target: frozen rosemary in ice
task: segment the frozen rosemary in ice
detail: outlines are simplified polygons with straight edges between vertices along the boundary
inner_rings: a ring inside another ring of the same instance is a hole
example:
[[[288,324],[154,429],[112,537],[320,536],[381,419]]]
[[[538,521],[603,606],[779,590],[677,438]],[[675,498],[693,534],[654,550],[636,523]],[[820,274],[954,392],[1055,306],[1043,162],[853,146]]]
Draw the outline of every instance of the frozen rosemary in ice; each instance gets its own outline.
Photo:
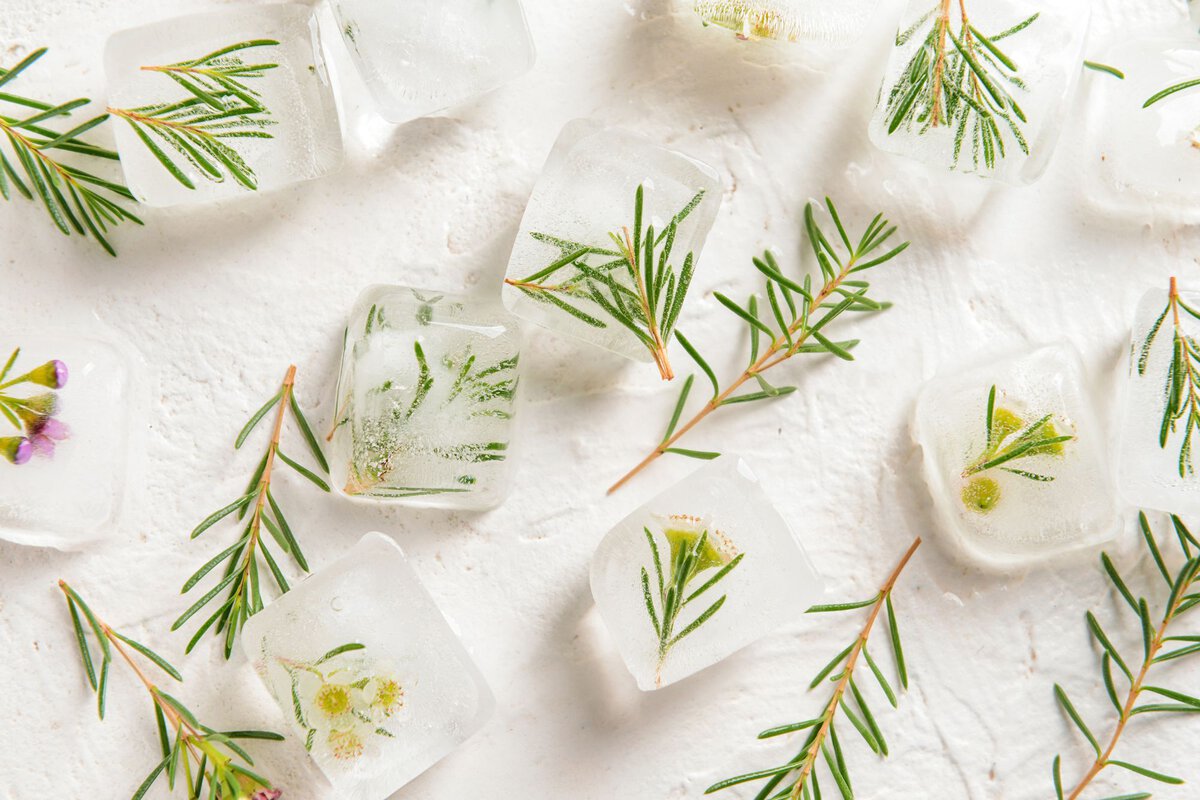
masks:
[[[743,559],[745,554],[736,552],[734,546],[718,531],[709,529],[702,520],[677,514],[663,520],[661,536],[666,539],[669,549],[669,560],[665,569],[656,537],[649,527],[644,528],[652,559],[654,578],[653,583],[646,567],[641,568],[641,585],[649,618],[658,641],[656,677],[656,685],[661,686],[663,668],[671,650],[677,643],[696,630],[717,613],[727,599],[723,594],[679,629],[679,617],[687,607],[723,580]]]
[[[594,328],[621,327],[649,351],[663,378],[670,381],[674,376],[667,351],[694,274],[694,255],[689,251],[678,265],[674,244],[678,228],[703,201],[706,191],[701,189],[660,231],[644,220],[644,187],[639,185],[634,196],[632,225],[608,233],[610,241],[603,243],[583,243],[564,239],[551,233],[531,232],[532,238],[558,249],[560,255],[543,269],[522,278],[506,278],[505,282],[533,300],[554,307]]]
[[[1158,446],[1165,449],[1173,436],[1178,438],[1182,427],[1182,437],[1179,441],[1178,471],[1181,478],[1194,474],[1193,457],[1193,436],[1200,428],[1200,345],[1194,337],[1185,333],[1183,323],[1185,317],[1200,321],[1200,311],[1192,308],[1181,298],[1176,279],[1171,278],[1167,306],[1154,323],[1137,354],[1137,370],[1139,376],[1144,376],[1148,368],[1151,348],[1165,326],[1169,325],[1172,335],[1171,357],[1163,393],[1162,416]]]
[[[143,66],[142,70],[160,74],[171,80],[187,93],[184,97],[133,108],[108,108],[110,114],[126,121],[153,156],[179,183],[192,190],[196,186],[181,165],[190,165],[206,180],[222,183],[228,176],[247,189],[257,190],[257,176],[235,145],[238,139],[269,139],[274,137],[267,129],[275,123],[254,84],[279,64],[255,61],[258,49],[278,47],[278,40],[256,39],[227,46],[194,59],[166,65]]]
[[[1023,468],[1026,460],[1039,457],[1061,457],[1064,453],[1063,445],[1073,440],[1074,436],[1060,433],[1053,414],[1047,414],[1029,423],[1013,410],[997,405],[997,387],[992,385],[989,393],[985,418],[986,443],[983,451],[964,468],[962,476],[967,480],[960,497],[968,509],[981,513],[988,513],[1000,502],[1002,493],[1000,484],[987,473],[998,470],[1035,482],[1053,482],[1054,476]]]

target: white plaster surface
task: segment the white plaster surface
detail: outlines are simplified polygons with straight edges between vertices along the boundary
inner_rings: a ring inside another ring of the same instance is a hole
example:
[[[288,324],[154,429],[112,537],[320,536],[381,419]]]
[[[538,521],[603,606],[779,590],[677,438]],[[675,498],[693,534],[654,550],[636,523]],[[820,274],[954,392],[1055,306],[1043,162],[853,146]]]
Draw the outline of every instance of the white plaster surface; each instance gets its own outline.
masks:
[[[117,261],[82,239],[62,237],[24,200],[0,207],[0,257],[5,313],[35,336],[42,321],[98,316],[137,345],[151,370],[152,395],[143,419],[148,462],[125,530],[103,545],[73,555],[0,543],[0,798],[127,798],[154,764],[157,743],[149,705],[125,671],[114,671],[107,721],[98,722],[55,579],[69,579],[109,621],[172,658],[189,677],[179,696],[218,726],[285,728],[241,654],[226,666],[210,640],[187,658],[168,624],[188,604],[176,587],[233,534],[225,526],[189,543],[191,526],[240,490],[258,454],[232,451],[232,437],[295,361],[301,400],[320,426],[328,423],[343,320],[361,287],[381,281],[495,293],[529,189],[562,123],[583,115],[621,124],[712,164],[722,175],[726,195],[681,325],[723,374],[741,368],[745,333],[711,296],[714,289],[743,297],[761,284],[748,258],[768,245],[794,265],[804,201],[830,193],[854,221],[883,207],[914,243],[906,258],[876,275],[877,292],[897,303],[884,317],[852,323],[863,342],[855,365],[812,362],[794,374],[801,390],[776,406],[729,410],[696,431],[690,443],[748,455],[839,601],[869,595],[916,533],[929,536],[897,594],[914,682],[898,711],[880,711],[893,755],[880,762],[859,741],[849,745],[859,798],[1029,800],[1051,797],[1049,761],[1062,751],[1071,777],[1079,774],[1088,751],[1053,705],[1052,684],[1066,685],[1098,729],[1111,725],[1082,613],[1091,606],[1108,619],[1118,612],[1092,555],[1016,575],[984,575],[950,562],[938,545],[907,424],[920,382],[945,364],[1063,338],[1079,348],[1110,418],[1136,300],[1174,274],[1198,284],[1196,232],[1138,217],[1099,215],[1081,195],[1079,175],[1096,156],[1080,149],[1088,76],[1057,157],[1041,182],[1024,189],[998,187],[969,225],[911,167],[873,150],[865,135],[890,32],[883,16],[854,50],[823,64],[808,59],[802,46],[747,46],[663,0],[527,0],[540,61],[530,75],[476,103],[395,129],[372,116],[340,57],[334,63],[346,88],[348,163],[330,178],[228,206],[145,211],[146,229],[122,228]],[[811,716],[822,700],[804,691],[809,677],[853,635],[861,617],[804,619],[696,676],[652,695],[639,693],[593,609],[587,582],[588,558],[607,529],[695,464],[663,461],[614,498],[602,491],[658,439],[676,393],[651,370],[539,333],[526,351],[523,457],[511,501],[487,515],[366,508],[316,494],[287,474],[277,488],[312,564],[329,563],[371,529],[394,535],[474,655],[497,696],[498,714],[476,738],[395,796],[407,800],[470,797],[527,799],[697,798],[712,781],[791,756],[793,743],[754,741],[757,730]],[[213,0],[1,0],[0,61],[11,63],[37,45],[53,48],[19,88],[60,98],[102,95],[101,47],[109,32],[162,17],[232,4]],[[1194,719],[1138,720],[1120,754],[1189,779],[1187,786],[1154,788],[1156,799],[1181,800],[1200,794],[1200,764],[1190,746],[1200,728]],[[255,747],[259,765],[298,800],[332,797],[298,743]],[[1092,45],[1133,26],[1186,14],[1166,0],[1095,0]],[[1147,787],[1142,780],[1116,773],[1094,797]],[[1194,665],[1165,670],[1179,688],[1200,689]],[[1127,565],[1137,556],[1127,531],[1116,558]],[[1133,649],[1137,633],[1116,625],[1113,632]],[[1145,564],[1127,577],[1148,583]]]

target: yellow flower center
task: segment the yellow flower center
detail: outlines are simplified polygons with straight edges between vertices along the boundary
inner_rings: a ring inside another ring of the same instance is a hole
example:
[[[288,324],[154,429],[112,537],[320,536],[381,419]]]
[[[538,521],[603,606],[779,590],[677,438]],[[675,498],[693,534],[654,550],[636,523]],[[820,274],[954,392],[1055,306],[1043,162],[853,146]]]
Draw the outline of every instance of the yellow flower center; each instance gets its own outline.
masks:
[[[340,731],[334,730],[329,733],[328,742],[330,749],[335,758],[342,760],[348,760],[360,757],[364,750],[364,745],[360,737],[353,731]]]
[[[352,701],[348,687],[343,685],[326,683],[321,686],[315,697],[315,706],[326,716],[332,718],[348,713],[352,707]]]

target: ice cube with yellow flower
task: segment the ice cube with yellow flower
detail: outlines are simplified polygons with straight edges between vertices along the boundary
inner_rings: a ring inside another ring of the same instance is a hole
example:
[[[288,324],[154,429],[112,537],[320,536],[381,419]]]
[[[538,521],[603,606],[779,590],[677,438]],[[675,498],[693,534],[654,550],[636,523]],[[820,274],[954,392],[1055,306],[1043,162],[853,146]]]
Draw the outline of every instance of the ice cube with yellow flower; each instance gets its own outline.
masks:
[[[772,504],[757,476],[741,458],[729,456],[716,460],[648,502],[606,534],[591,562],[591,587],[599,612],[613,636],[624,662],[643,691],[660,688],[706,668],[803,614],[822,593],[821,581],[792,530]]]

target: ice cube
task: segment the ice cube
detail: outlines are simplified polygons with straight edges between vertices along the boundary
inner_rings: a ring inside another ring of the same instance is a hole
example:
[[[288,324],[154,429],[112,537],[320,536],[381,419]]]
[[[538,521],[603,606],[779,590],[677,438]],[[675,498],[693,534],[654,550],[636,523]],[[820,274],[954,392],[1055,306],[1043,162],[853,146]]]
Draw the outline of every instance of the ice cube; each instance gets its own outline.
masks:
[[[695,265],[719,208],[721,186],[715,170],[689,157],[659,146],[631,133],[578,119],[564,127],[530,199],[511,256],[502,293],[505,305],[516,315],[557,332],[570,335],[634,360],[649,361],[653,356],[645,341],[606,310],[618,295],[638,315],[640,283],[621,253],[635,233],[635,197],[640,186],[644,194],[642,227],[653,225],[660,255],[666,245],[666,233],[673,220],[678,219],[669,264],[682,279],[689,252]],[[611,278],[620,288],[608,287],[599,276]]]
[[[819,0],[686,0],[705,23],[732,30],[742,39],[771,39],[791,42],[806,41],[843,45],[853,41],[868,23],[879,5],[879,0],[846,0],[833,4]]]
[[[1000,0],[969,5],[969,24],[964,25],[959,2],[912,0],[903,18],[889,61],[869,133],[874,144],[886,151],[911,157],[936,166],[1020,184],[1036,181],[1050,161],[1082,70],[1091,6],[1084,0],[1067,0],[1051,4],[1017,0]],[[972,54],[965,60],[956,42]]]
[[[494,699],[481,674],[396,544],[383,534],[369,533],[337,561],[317,571],[247,621],[242,639],[245,653],[291,725],[342,800],[383,800],[446,756],[482,727],[493,711]]]
[[[1117,483],[1127,501],[1136,506],[1186,515],[1200,512],[1200,480],[1193,471],[1197,461],[1188,415],[1164,427],[1169,388],[1173,385],[1177,341],[1194,350],[1196,337],[1200,335],[1200,321],[1189,309],[1200,315],[1200,292],[1179,292],[1177,301],[1170,301],[1167,290],[1152,290],[1145,295],[1137,306],[1133,327],[1129,369],[1123,386]],[[1190,370],[1196,368],[1197,360],[1185,355],[1179,377],[1181,388],[1181,407],[1189,412],[1188,399],[1192,391]]]
[[[341,163],[342,143],[335,103],[321,56],[312,10],[302,5],[289,3],[239,7],[170,19],[117,33],[109,38],[104,58],[109,91],[108,100],[127,184],[140,201],[153,207],[208,201],[274,189],[324,175]],[[161,162],[169,160],[176,175]]]
[[[433,507],[480,509],[496,506],[508,493],[510,481],[509,457],[517,387],[520,335],[514,320],[499,303],[396,286],[373,286],[362,292],[353,310],[347,330],[338,389],[332,464],[333,480],[345,496]]]
[[[351,57],[385,118],[398,124],[469,101],[515,79],[532,68],[536,56],[520,0],[405,0],[394,4],[378,0],[331,0],[332,10]]]
[[[592,560],[590,574],[591,591],[604,622],[613,635],[625,663],[642,690],[654,690],[694,674],[802,615],[823,593],[821,581],[786,521],[774,508],[751,468],[737,456],[725,456],[707,465],[636,510],[605,535]],[[683,603],[668,602],[668,598],[683,598]]]
[[[1127,37],[1098,57],[1103,63],[1114,65],[1126,73],[1123,81],[1101,73],[1090,77],[1091,86],[1088,158],[1088,196],[1099,205],[1119,212],[1142,211],[1147,219],[1161,215],[1174,215],[1190,221],[1200,217],[1200,91],[1194,88],[1171,94],[1145,108],[1145,104],[1160,92],[1200,75],[1200,45],[1193,32],[1184,36]]]
[[[928,383],[921,392],[915,412],[914,438],[923,451],[924,469],[938,519],[952,549],[982,565],[1002,568],[1024,564],[1112,539],[1119,528],[1114,494],[1104,456],[1105,435],[1099,426],[1086,390],[1084,372],[1079,356],[1069,345],[1056,345],[1006,360],[981,359],[981,366],[948,371]]]
[[[23,544],[71,549],[112,534],[117,528],[126,493],[132,413],[139,405],[133,393],[137,391],[136,359],[124,345],[99,333],[47,333],[9,330],[0,340],[0,369],[15,355],[0,382],[0,491],[0,538]]]

